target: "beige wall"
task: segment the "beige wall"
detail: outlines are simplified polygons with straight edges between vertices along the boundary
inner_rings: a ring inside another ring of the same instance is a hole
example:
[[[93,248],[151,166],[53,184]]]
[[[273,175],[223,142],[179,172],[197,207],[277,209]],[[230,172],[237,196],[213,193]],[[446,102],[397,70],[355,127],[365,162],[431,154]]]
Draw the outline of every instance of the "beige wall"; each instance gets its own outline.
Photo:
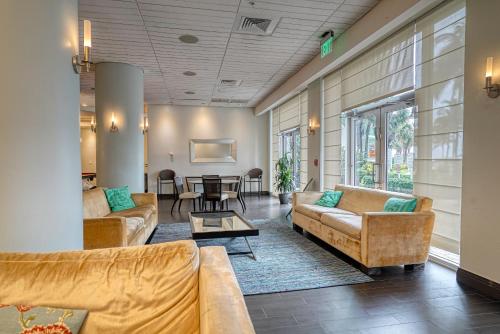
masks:
[[[156,179],[159,171],[165,169],[171,169],[181,176],[198,176],[203,174],[240,175],[255,167],[263,169],[264,190],[268,190],[269,170],[269,119],[265,116],[256,117],[251,108],[198,107],[190,106],[156,105],[149,105],[148,110],[150,128],[148,134],[149,188],[150,192],[156,192]],[[215,139],[217,138],[232,138],[237,140],[237,163],[191,163],[189,155],[189,139]],[[165,193],[171,190],[164,187]],[[173,152],[173,159],[168,155]]]
[[[308,116],[316,127],[315,134],[308,135],[307,143],[308,145],[308,157],[307,161],[308,165],[308,179],[313,178],[314,180],[309,189],[319,191],[321,186],[320,181],[320,170],[321,134],[321,123],[322,119],[321,114],[321,84],[320,80],[317,80],[308,85]],[[317,164],[314,164],[315,160],[317,160]]]
[[[468,0],[466,5],[467,9],[465,51],[464,134],[461,239],[461,268],[494,281],[500,283],[500,214],[498,209],[499,201],[500,178],[498,177],[500,162],[500,152],[498,146],[500,142],[500,98],[492,99],[487,97],[483,89],[486,57],[491,56],[495,57],[494,68],[494,81],[500,82],[500,46],[498,34],[498,15],[500,11],[500,1],[478,0]]]
[[[82,172],[87,172],[96,173],[96,134],[91,131],[90,127],[80,127],[80,137],[81,139],[80,146],[81,166]]]

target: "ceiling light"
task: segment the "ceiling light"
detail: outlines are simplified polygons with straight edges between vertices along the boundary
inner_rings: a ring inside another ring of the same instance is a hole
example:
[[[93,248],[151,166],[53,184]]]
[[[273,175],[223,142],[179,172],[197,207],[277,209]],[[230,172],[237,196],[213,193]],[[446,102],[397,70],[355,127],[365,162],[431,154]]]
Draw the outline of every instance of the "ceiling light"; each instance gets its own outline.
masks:
[[[179,40],[184,43],[193,44],[198,42],[200,40],[197,37],[192,35],[187,34],[179,37]]]
[[[186,76],[195,76],[196,74],[195,72],[191,71],[186,71],[182,73]]]
[[[189,95],[193,95],[196,93],[192,91],[185,91],[185,94]]]

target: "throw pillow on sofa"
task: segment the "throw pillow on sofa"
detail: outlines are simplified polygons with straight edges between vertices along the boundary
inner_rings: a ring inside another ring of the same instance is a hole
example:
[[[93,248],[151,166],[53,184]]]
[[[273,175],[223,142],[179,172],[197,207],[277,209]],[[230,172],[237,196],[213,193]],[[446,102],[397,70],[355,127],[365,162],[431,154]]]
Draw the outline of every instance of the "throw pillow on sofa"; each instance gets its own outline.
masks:
[[[116,211],[120,211],[128,209],[135,208],[136,206],[133,200],[129,191],[128,186],[122,186],[124,187],[104,189],[105,193],[108,203],[110,207],[111,211],[115,212]]]
[[[384,205],[384,209],[382,210],[385,212],[414,212],[416,207],[417,201],[417,199],[407,199],[409,200],[398,198],[393,197],[388,199]]]
[[[320,199],[313,204],[317,205],[331,208],[336,207],[340,200],[344,192],[340,191],[325,191]]]

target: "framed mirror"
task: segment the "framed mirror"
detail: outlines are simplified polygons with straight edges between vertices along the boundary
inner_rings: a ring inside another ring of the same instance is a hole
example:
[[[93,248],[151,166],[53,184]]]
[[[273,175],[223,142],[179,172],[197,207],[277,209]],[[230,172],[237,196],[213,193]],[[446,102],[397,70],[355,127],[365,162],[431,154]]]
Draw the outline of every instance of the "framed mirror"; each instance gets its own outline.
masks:
[[[190,139],[190,161],[193,163],[232,163],[236,162],[236,139]]]

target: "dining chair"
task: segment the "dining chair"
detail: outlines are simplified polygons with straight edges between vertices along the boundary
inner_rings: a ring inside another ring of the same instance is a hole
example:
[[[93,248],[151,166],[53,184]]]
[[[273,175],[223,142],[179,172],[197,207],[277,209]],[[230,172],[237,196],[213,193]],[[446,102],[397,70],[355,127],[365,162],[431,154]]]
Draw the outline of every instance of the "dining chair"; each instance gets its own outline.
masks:
[[[174,197],[175,195],[175,180],[174,180],[176,175],[175,171],[169,169],[165,169],[165,170],[160,171],[157,178],[157,194],[160,195],[162,194],[162,185],[167,184],[171,184],[173,185]]]
[[[236,181],[236,182],[229,185],[229,190],[226,190],[222,192],[226,194],[227,194],[229,199],[232,199],[238,200],[244,213],[246,210],[246,205],[243,200],[241,194],[242,177],[240,176],[229,176],[221,178],[223,179],[232,180]],[[228,208],[229,206],[229,200],[228,201]]]
[[[206,203],[210,202],[212,207],[212,211],[216,211],[216,206],[219,202],[219,209],[222,210],[224,209],[224,201],[227,201],[228,195],[222,192],[222,182],[221,178],[206,177],[202,177],[203,189],[203,209],[206,210]]]
[[[189,185],[186,178],[179,177],[175,177],[174,182],[175,180],[175,199],[171,209],[171,215],[173,212],[173,210],[177,201],[179,200],[178,211],[180,212],[181,207],[183,199],[191,199],[193,204],[193,210],[196,211],[196,200],[198,199],[200,209],[201,211],[201,205],[200,201],[201,195],[200,193],[196,192],[189,191]]]
[[[245,197],[246,195],[246,184],[249,183],[250,190],[250,194],[252,190],[252,185],[253,183],[257,183],[258,191],[258,197],[260,200],[260,196],[262,191],[262,177],[263,173],[262,169],[258,168],[254,168],[250,170],[249,170],[245,176],[244,177],[244,185],[243,183]]]

